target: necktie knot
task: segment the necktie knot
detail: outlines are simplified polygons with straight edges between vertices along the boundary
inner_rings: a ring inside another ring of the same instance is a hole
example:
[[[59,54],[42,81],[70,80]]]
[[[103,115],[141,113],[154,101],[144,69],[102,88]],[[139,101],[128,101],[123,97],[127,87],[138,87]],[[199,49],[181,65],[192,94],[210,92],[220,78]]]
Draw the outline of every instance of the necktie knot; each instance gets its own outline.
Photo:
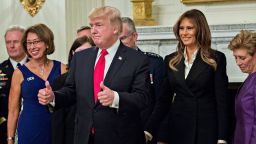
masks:
[[[20,67],[22,65],[19,63],[17,63],[16,67]]]
[[[104,48],[101,52],[101,56],[104,56],[108,54],[107,50],[105,49]]]

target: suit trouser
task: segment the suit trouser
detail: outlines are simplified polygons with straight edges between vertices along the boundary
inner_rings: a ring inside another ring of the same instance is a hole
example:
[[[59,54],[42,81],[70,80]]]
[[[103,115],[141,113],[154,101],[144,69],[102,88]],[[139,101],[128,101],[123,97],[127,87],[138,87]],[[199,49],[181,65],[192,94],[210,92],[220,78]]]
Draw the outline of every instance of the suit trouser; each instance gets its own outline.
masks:
[[[90,135],[88,144],[94,144],[94,134],[91,133]]]

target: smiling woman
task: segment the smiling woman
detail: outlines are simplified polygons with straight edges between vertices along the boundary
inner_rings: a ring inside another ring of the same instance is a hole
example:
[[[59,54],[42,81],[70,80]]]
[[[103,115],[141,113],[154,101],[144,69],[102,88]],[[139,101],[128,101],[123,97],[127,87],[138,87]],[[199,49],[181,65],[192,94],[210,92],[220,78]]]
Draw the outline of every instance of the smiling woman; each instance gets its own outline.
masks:
[[[14,71],[10,93],[9,98],[9,111],[7,127],[8,127],[8,144],[13,144],[14,142],[13,138],[17,127],[18,135],[18,144],[51,144],[50,113],[47,106],[43,106],[39,104],[37,96],[39,89],[44,88],[46,81],[52,83],[55,78],[62,73],[66,72],[66,66],[58,61],[48,59],[47,56],[53,53],[55,49],[53,32],[44,24],[35,24],[37,25],[30,26],[25,32],[22,38],[22,42],[23,48],[31,60],[24,65],[19,67]],[[23,109],[20,113],[20,107],[21,97],[23,100]]]
[[[162,118],[168,113],[169,143],[180,144],[215,144],[226,143],[227,139],[228,122],[227,105],[227,94],[228,78],[226,72],[226,58],[224,54],[211,48],[211,35],[209,26],[205,16],[200,10],[192,9],[182,14],[176,23],[173,28],[174,33],[178,41],[177,51],[165,57],[166,74],[162,85],[161,92],[152,115],[146,126],[146,130],[151,133],[156,127]]]

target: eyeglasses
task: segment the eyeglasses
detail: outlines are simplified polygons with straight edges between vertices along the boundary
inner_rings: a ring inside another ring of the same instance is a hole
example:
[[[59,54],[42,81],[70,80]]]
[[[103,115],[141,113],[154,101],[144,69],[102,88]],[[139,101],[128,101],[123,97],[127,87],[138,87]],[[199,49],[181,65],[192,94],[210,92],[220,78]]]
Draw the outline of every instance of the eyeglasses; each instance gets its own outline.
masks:
[[[26,42],[27,46],[32,46],[33,43],[34,46],[38,46],[42,41],[43,40],[33,40],[35,41],[30,41]]]
[[[122,36],[118,39],[123,40],[124,40],[133,35],[133,33],[129,33],[131,34],[124,36]]]

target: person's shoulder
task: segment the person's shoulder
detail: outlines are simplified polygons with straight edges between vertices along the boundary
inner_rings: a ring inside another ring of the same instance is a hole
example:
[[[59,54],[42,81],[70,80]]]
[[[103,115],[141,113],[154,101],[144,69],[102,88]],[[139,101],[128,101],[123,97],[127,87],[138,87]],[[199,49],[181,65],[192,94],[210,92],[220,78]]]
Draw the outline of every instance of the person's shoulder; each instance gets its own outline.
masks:
[[[97,50],[97,47],[96,46],[92,46],[92,47],[84,49],[80,51],[76,52],[76,54],[84,54],[93,52]]]
[[[211,49],[210,52],[211,57],[215,58],[216,59],[221,59],[226,58],[225,54],[223,52],[213,49]]]
[[[130,48],[124,45],[124,47],[123,47],[126,53],[128,53],[128,54],[133,56],[134,58],[135,56],[140,57],[147,58],[147,56],[141,52],[133,48]]]
[[[152,52],[143,52],[144,54],[150,58],[157,59],[163,59],[160,55]]]
[[[220,51],[215,49],[211,49],[210,51],[212,54],[219,55],[224,55],[224,53]]]
[[[175,57],[178,53],[176,52],[174,52],[165,56],[165,59],[171,59]]]
[[[8,59],[6,60],[5,60],[0,64],[2,67],[6,67],[5,66],[10,64],[10,60]]]
[[[0,68],[2,69],[4,69],[8,70],[13,69],[12,65],[9,59],[8,59],[4,61],[0,64]]]

